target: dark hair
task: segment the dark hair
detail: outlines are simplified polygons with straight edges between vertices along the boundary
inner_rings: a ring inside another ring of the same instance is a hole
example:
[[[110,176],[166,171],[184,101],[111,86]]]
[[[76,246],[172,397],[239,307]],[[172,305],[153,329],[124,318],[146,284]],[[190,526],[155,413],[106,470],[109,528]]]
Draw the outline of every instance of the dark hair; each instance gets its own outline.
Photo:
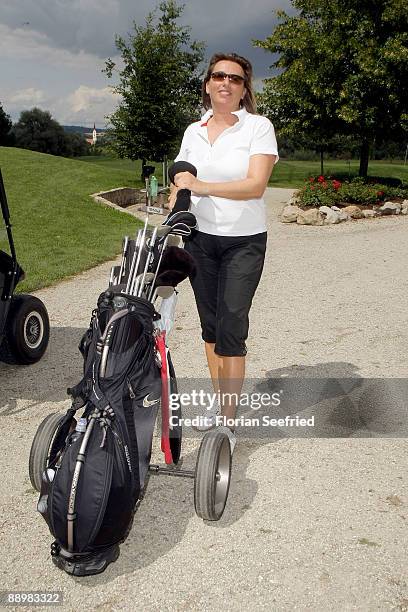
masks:
[[[246,110],[251,113],[256,113],[256,102],[253,90],[252,78],[253,72],[251,63],[243,57],[234,53],[216,53],[211,57],[209,65],[202,87],[202,102],[205,109],[208,110],[211,106],[210,96],[206,91],[206,83],[210,80],[215,64],[220,61],[225,60],[234,62],[240,65],[243,70],[245,79],[244,84],[246,91],[244,98],[240,102],[240,107],[245,107]]]

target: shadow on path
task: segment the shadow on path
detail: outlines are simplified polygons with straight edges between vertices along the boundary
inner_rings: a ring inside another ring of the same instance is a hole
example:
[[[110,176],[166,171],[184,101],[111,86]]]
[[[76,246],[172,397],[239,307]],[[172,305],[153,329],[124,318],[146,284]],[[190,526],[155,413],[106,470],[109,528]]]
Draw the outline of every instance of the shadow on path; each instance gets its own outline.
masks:
[[[246,386],[249,393],[266,394],[279,393],[282,400],[278,406],[253,410],[247,407],[240,409],[239,416],[262,419],[296,417],[314,420],[314,427],[273,426],[237,427],[238,443],[234,456],[231,487],[225,514],[218,523],[208,522],[207,526],[222,530],[239,521],[253,503],[258,493],[258,482],[247,475],[254,462],[250,457],[264,445],[270,445],[274,454],[273,444],[282,443],[293,437],[311,438],[322,437],[338,438],[369,437],[398,437],[407,435],[407,420],[406,415],[407,381],[398,379],[362,379],[353,363],[331,362],[307,366],[297,365],[268,371],[265,378],[247,381]],[[123,574],[130,574],[153,563],[176,547],[184,539],[189,524],[194,517],[193,480],[151,475],[145,498],[136,514],[132,530],[126,542],[121,545],[121,558],[102,575],[79,580],[82,585],[92,587],[106,583]],[[48,403],[38,423],[31,423],[35,428],[50,409],[49,403],[69,402],[66,393],[66,387],[76,384],[81,376],[82,358],[76,348],[84,330],[79,328],[53,328],[49,349],[41,362],[29,367],[0,365],[2,384],[0,403],[0,417],[20,416],[33,407]],[[183,468],[194,470],[200,434],[193,434],[191,428],[184,431],[185,445]],[[48,547],[51,537],[45,529],[33,530],[33,537],[45,535],[42,546]],[[15,447],[19,453],[24,442],[15,433]],[[205,532],[200,531],[196,537],[203,538],[203,547],[206,547]],[[159,448],[159,440],[156,436],[152,446]],[[63,410],[66,406],[56,405],[55,410]],[[284,451],[280,445],[279,453]]]

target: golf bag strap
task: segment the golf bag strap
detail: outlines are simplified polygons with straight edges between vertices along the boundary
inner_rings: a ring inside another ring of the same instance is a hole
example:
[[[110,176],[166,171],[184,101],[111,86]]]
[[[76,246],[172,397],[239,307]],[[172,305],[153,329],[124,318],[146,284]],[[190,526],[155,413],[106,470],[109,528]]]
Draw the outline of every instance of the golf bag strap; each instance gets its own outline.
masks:
[[[162,421],[161,449],[164,454],[166,464],[172,464],[173,462],[169,436],[169,398],[168,377],[169,375],[168,370],[167,355],[165,341],[165,332],[163,329],[156,337],[156,345],[160,355],[161,361],[161,383],[162,394],[161,399]]]

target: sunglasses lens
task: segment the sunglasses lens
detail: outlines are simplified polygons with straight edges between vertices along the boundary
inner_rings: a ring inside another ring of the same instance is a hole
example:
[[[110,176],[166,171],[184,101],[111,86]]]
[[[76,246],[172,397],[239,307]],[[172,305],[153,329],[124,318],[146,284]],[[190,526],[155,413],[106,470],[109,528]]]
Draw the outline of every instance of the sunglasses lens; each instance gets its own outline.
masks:
[[[220,82],[224,81],[227,76],[227,74],[223,72],[215,72],[211,74],[211,78],[215,81],[218,82]]]
[[[219,71],[217,72],[213,72],[211,75],[212,80],[216,82],[222,82],[227,78],[231,83],[235,84],[239,84],[243,82],[245,78],[241,76],[236,74],[226,74],[225,72]]]

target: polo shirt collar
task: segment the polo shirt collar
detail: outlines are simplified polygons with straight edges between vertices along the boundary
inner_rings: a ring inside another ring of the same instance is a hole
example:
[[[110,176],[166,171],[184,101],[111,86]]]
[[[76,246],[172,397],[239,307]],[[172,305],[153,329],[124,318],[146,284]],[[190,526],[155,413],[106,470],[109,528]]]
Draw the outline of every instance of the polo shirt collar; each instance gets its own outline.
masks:
[[[236,115],[238,118],[238,124],[242,122],[244,119],[247,114],[248,116],[248,112],[245,107],[243,107],[236,111],[232,111],[231,115],[232,114]],[[209,118],[213,115],[213,111],[211,107],[202,117],[200,123],[200,127],[205,127],[207,124]]]

